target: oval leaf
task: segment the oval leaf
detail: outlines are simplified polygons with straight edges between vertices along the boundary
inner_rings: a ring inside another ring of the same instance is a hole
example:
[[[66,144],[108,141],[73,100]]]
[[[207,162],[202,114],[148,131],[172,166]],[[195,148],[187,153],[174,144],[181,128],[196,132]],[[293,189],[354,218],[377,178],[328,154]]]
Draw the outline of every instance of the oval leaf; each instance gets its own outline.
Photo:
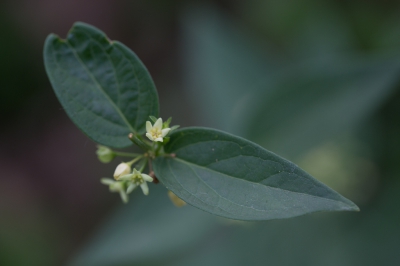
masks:
[[[118,148],[126,147],[132,144],[127,135],[131,132],[143,133],[145,129],[145,123],[149,115],[158,116],[158,97],[156,89],[151,77],[146,68],[137,56],[127,47],[116,41],[110,41],[103,32],[89,25],[79,22],[74,24],[65,41],[53,34],[49,35],[45,42],[44,53],[44,60],[47,73],[58,98],[68,115],[79,128],[97,143]]]
[[[234,219],[245,220],[263,220],[287,218],[318,211],[357,211],[358,207],[353,203],[318,181],[294,164],[259,146],[247,140],[220,131],[203,128],[185,128],[174,132],[170,135],[171,140],[165,147],[166,153],[175,153],[177,157],[159,157],[154,162],[154,171],[159,180],[171,191],[188,203],[196,207],[214,214]]]

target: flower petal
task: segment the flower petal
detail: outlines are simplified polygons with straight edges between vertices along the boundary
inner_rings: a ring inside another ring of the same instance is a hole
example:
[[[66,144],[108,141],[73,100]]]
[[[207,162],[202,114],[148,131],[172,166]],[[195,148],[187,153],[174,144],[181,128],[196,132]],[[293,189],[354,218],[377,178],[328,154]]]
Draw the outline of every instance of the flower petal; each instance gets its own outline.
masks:
[[[123,184],[120,182],[115,182],[109,186],[109,190],[113,192],[119,192],[123,190]]]
[[[146,131],[149,132],[151,131],[152,127],[152,125],[150,121],[146,121]]]
[[[128,187],[126,193],[129,194],[137,187],[137,185],[133,183],[131,183]]]
[[[112,179],[108,178],[103,178],[100,180],[102,184],[109,185],[111,185],[116,182]]]
[[[127,174],[129,175],[124,175],[119,177],[118,180],[124,181],[128,181],[132,179],[133,175],[134,174]]]
[[[135,177],[139,175],[139,177],[141,173],[137,170],[136,169],[135,167],[133,170],[133,172],[135,176]]]
[[[143,182],[140,186],[144,194],[144,195],[148,195],[149,193],[149,191],[148,186],[146,182]]]
[[[162,137],[165,137],[168,133],[170,130],[170,128],[164,128],[166,129],[162,129]]]
[[[162,123],[162,118],[160,118],[155,122],[153,127],[158,129],[161,130],[162,129],[162,125],[163,121]]]
[[[121,198],[124,203],[127,203],[128,201],[128,197],[124,190],[121,190],[120,193]]]
[[[163,142],[163,138],[161,137],[157,138],[154,140],[154,141],[158,142],[156,141],[160,142]]]
[[[153,182],[153,178],[150,176],[146,174],[142,174],[144,173],[141,174],[143,179],[148,182]]]
[[[146,133],[146,135],[151,141],[155,141],[154,140],[151,134],[150,133]]]

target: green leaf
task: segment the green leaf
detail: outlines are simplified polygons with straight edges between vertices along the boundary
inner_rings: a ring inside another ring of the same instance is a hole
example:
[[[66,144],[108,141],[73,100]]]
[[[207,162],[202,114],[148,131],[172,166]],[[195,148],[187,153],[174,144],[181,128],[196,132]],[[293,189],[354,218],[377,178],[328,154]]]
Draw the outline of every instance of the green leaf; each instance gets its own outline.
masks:
[[[172,117],[170,117],[167,119],[168,120],[163,123],[163,128],[168,128],[172,120]]]
[[[130,132],[144,133],[145,129],[145,123],[150,114],[158,117],[158,97],[156,89],[151,77],[144,65],[130,49],[117,41],[110,41],[104,33],[89,25],[79,22],[74,24],[64,41],[52,33],[46,39],[44,50],[44,58],[46,70],[57,97],[69,116],[80,129],[96,142],[108,146],[120,148],[133,144],[127,137]]]
[[[171,140],[165,147],[166,153],[174,153],[176,157],[159,157],[154,162],[154,170],[158,179],[170,190],[189,204],[211,213],[229,218],[241,220],[263,220],[287,218],[318,211],[357,211],[358,207],[353,203],[318,181],[294,164],[278,156],[247,140],[216,130],[204,128],[184,128],[171,134]]]
[[[171,132],[179,128],[181,126],[179,125],[175,125],[170,128],[170,132]]]
[[[153,122],[154,124],[157,120],[157,118],[153,116],[149,116],[149,117]]]

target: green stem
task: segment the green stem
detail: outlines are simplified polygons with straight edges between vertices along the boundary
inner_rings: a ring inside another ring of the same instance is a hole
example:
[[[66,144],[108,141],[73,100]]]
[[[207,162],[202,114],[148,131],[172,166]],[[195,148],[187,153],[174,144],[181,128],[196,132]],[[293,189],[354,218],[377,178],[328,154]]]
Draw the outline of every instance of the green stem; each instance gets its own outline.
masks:
[[[138,161],[142,158],[143,158],[143,155],[142,155],[140,156],[139,156],[136,158],[126,163],[127,164],[131,166],[132,164]]]
[[[151,150],[151,146],[144,140],[142,138],[140,135],[136,135],[132,133],[130,133],[128,137],[132,142],[145,151]]]
[[[157,147],[155,152],[156,152],[157,155],[158,153],[163,146],[161,143],[157,143]]]
[[[149,160],[148,161],[149,171],[150,173],[153,172],[152,163],[151,159]]]
[[[140,154],[134,153],[120,152],[114,151],[114,152],[116,156],[127,157],[137,157],[142,155]]]
[[[139,170],[137,171],[142,172],[143,172],[144,168],[145,169],[147,162],[148,159],[146,157],[142,162],[142,163]]]

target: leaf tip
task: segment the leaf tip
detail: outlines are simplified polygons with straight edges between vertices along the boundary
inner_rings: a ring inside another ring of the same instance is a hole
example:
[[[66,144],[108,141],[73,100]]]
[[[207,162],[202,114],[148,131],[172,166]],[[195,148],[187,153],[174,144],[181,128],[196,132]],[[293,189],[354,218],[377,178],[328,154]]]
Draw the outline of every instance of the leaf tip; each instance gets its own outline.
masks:
[[[89,24],[88,24],[84,22],[77,21],[75,22],[74,22],[72,27],[71,30],[75,28],[95,28]]]
[[[98,34],[102,36],[103,37],[107,38],[105,33],[99,29],[91,25],[84,22],[76,21],[78,22],[75,22],[68,33],[68,36],[74,32],[77,31],[86,31],[92,33]]]
[[[62,39],[57,35],[53,33],[52,33],[48,35],[45,41],[45,45],[46,44],[53,42],[55,40],[62,41]]]
[[[359,212],[360,210],[360,209],[356,204],[349,200],[348,201],[347,203],[346,201],[346,205],[341,209],[345,211],[350,211]]]
[[[349,210],[351,211],[360,212],[360,209],[357,205],[353,204],[353,205]]]

